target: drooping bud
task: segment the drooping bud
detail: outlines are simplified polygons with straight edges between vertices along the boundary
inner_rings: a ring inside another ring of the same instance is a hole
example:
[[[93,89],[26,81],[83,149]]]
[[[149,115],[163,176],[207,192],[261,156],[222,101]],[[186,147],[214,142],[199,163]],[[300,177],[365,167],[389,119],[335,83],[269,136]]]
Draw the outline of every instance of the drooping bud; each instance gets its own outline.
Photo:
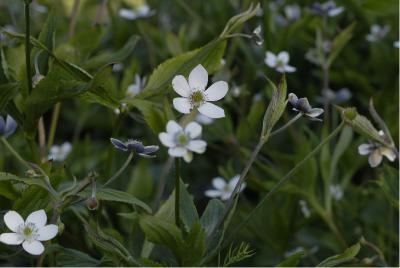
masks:
[[[45,78],[46,77],[40,74],[41,73],[36,73],[32,78],[32,84],[33,88],[35,88],[41,80]]]
[[[97,196],[93,196],[89,197],[86,201],[86,205],[89,210],[96,210],[98,207],[99,203],[96,197]]]

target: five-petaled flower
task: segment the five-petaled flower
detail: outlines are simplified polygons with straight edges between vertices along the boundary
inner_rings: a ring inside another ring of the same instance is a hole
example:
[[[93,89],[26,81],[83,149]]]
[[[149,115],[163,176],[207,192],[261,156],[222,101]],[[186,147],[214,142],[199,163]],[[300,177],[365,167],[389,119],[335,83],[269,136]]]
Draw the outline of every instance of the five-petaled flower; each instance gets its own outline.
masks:
[[[153,158],[157,156],[151,154],[159,150],[159,146],[156,145],[144,146],[142,142],[135,140],[129,139],[128,141],[124,142],[120,140],[114,138],[110,138],[111,143],[113,144],[115,148],[125,152],[134,152],[141,156],[145,158]]]
[[[219,198],[224,201],[228,200],[233,192],[240,178],[240,175],[235,175],[235,176],[231,178],[228,182],[222,178],[220,177],[216,177],[212,180],[212,184],[214,188],[209,190],[205,191],[205,195],[212,198]],[[240,187],[240,192],[243,191],[247,184],[243,183]]]
[[[13,134],[15,131],[17,127],[17,124],[13,118],[9,115],[8,114],[5,121],[1,115],[0,118],[0,136],[4,136],[6,138]]]
[[[288,52],[285,51],[279,52],[277,56],[273,53],[269,51],[266,52],[265,62],[269,67],[273,68],[277,71],[282,73],[289,72],[295,72],[296,68],[288,64],[289,62],[290,57],[288,53]]]
[[[200,154],[205,152],[207,143],[205,141],[198,139],[201,136],[202,128],[198,123],[194,122],[189,123],[185,128],[181,126],[176,122],[171,120],[167,124],[166,128],[167,132],[163,132],[159,134],[159,138],[163,145],[169,148],[168,152],[170,156],[177,157],[183,157],[184,160],[189,163],[193,157],[193,152]]]
[[[344,8],[342,7],[337,7],[335,1],[331,0],[321,4],[323,3],[315,3],[311,6],[311,10],[316,14],[322,16],[326,16],[333,17],[338,15],[344,11]]]
[[[366,36],[367,41],[371,42],[372,43],[380,41],[387,35],[390,30],[389,24],[382,27],[382,26],[375,24],[373,25],[372,25],[370,29],[370,33]]]
[[[206,88],[208,81],[208,74],[205,68],[200,63],[191,71],[187,81],[185,77],[181,75],[176,75],[172,81],[173,88],[181,97],[173,98],[173,104],[175,109],[184,114],[190,113],[192,109],[197,109],[202,114],[211,118],[221,118],[225,116],[224,110],[221,108],[209,102],[212,101],[217,101],[223,98],[227,94],[228,88],[227,82],[223,81],[218,81],[214,83],[207,89]]]
[[[63,144],[59,145],[55,145],[50,148],[50,153],[49,151],[48,159],[50,159],[54,161],[64,161],[68,156],[72,150],[72,145],[68,142],[64,142]]]
[[[10,245],[18,245],[22,244],[23,249],[27,252],[33,255],[41,255],[44,251],[44,245],[39,241],[45,241],[49,240],[53,238],[57,235],[58,231],[58,226],[53,224],[46,225],[47,219],[46,214],[44,210],[38,210],[30,214],[24,222],[23,218],[16,212],[12,211],[7,212],[4,216],[4,221],[6,225],[13,233],[2,233],[0,236],[0,242]]]
[[[311,118],[311,120],[320,121],[322,120],[316,118],[324,112],[324,110],[320,108],[312,108],[309,103],[307,98],[301,98],[299,99],[294,93],[290,93],[288,96],[288,100],[291,105],[293,106],[293,110],[297,111]]]
[[[384,155],[389,161],[393,162],[396,158],[396,152],[391,148],[385,146],[381,144],[377,143],[371,141],[371,142],[365,144],[361,144],[358,148],[358,151],[360,155],[369,155],[368,161],[371,167],[374,168],[378,166],[382,161]],[[379,130],[379,134],[383,137],[385,136],[384,132]]]

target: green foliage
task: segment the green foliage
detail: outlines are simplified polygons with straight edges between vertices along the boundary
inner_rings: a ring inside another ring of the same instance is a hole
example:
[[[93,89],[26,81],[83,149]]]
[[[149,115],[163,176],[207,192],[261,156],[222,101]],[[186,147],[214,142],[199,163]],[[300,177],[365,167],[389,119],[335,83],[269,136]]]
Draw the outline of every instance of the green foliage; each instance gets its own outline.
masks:
[[[241,243],[240,245],[234,248],[231,245],[225,258],[223,263],[223,267],[227,267],[233,264],[241,261],[245,259],[249,258],[255,254],[255,252],[254,251],[250,249],[250,247],[248,243]]]
[[[293,254],[278,264],[277,267],[297,267],[300,261],[301,257],[302,257],[306,254],[302,251],[300,251]]]
[[[317,267],[332,267],[344,264],[345,263],[352,262],[359,252],[361,248],[360,244],[358,243],[346,249],[342,254],[337,254],[339,255],[332,256],[326,259],[317,265]]]

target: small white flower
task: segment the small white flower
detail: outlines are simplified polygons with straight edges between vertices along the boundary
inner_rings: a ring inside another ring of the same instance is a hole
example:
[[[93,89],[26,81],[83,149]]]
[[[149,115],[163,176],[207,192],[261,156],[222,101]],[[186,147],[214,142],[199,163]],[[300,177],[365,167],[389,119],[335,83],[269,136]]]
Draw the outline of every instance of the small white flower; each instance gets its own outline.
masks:
[[[316,14],[322,16],[326,16],[333,17],[338,15],[344,11],[344,8],[342,7],[337,7],[335,1],[330,0],[322,4],[320,3],[315,3],[311,6],[311,10]]]
[[[170,120],[167,124],[166,128],[167,132],[163,132],[159,134],[159,139],[163,145],[169,148],[168,152],[170,156],[177,157],[182,157],[188,163],[192,161],[193,156],[193,152],[200,154],[205,152],[207,143],[205,141],[198,139],[201,136],[202,128],[198,123],[194,122],[189,123],[184,129],[177,122]]]
[[[124,64],[122,63],[117,63],[112,66],[112,71],[115,72],[121,72],[123,70],[124,66]]]
[[[396,40],[393,44],[394,47],[399,48],[400,44],[399,46],[399,39],[397,42]]]
[[[44,251],[44,245],[39,241],[45,241],[49,240],[53,238],[57,235],[58,231],[57,225],[52,224],[46,225],[47,219],[46,214],[44,210],[38,210],[30,214],[24,222],[23,218],[16,212],[12,211],[7,212],[4,216],[4,221],[6,225],[13,233],[2,233],[0,236],[0,242],[4,243],[8,245],[18,245],[22,244],[23,249],[27,252],[33,255],[41,255]]]
[[[341,200],[342,199],[344,194],[343,191],[342,187],[339,185],[330,185],[329,188],[329,190],[333,198],[337,201]]]
[[[187,81],[185,77],[181,75],[175,76],[172,82],[173,89],[182,97],[174,98],[173,103],[175,109],[184,114],[189,114],[192,109],[197,109],[202,114],[211,118],[221,118],[225,116],[224,110],[209,102],[221,100],[227,93],[228,89],[228,83],[224,81],[218,81],[214,83],[206,89],[208,82],[208,74],[205,68],[200,63],[191,71]]]
[[[147,79],[146,77],[141,78],[138,74],[135,74],[135,82],[132,84],[128,86],[126,93],[127,96],[132,97],[138,94],[143,90],[146,83]]]
[[[69,154],[72,150],[72,146],[69,142],[65,142],[61,145],[55,145],[51,147],[48,159],[52,159],[54,161],[63,161],[67,158]]]
[[[147,4],[143,4],[134,10],[123,8],[119,10],[119,16],[125,19],[130,20],[134,20],[140,18],[144,18],[149,17],[155,14],[155,11],[151,10],[149,6]]]
[[[307,116],[312,120],[316,121],[320,121],[322,120],[316,118],[321,114],[325,111],[324,110],[320,108],[312,108],[310,104],[309,103],[307,98],[298,98],[294,93],[290,93],[288,96],[288,100],[291,105],[293,106],[293,110],[300,112]]]
[[[367,41],[371,42],[372,43],[377,42],[381,40],[387,35],[390,30],[389,24],[382,27],[382,26],[375,24],[373,25],[372,25],[370,29],[370,33],[366,36]]]
[[[215,120],[212,118],[210,118],[201,114],[197,114],[195,120],[195,121],[199,123],[199,124],[206,125],[212,124]]]
[[[309,218],[311,216],[311,212],[308,206],[306,201],[304,200],[299,200],[299,203],[301,211],[303,214],[305,218]]]
[[[240,175],[236,175],[230,179],[229,182],[220,177],[217,177],[213,178],[212,183],[214,189],[212,189],[205,191],[205,195],[211,198],[219,198],[224,201],[228,200],[233,192],[240,178]],[[243,183],[240,188],[240,192],[243,191],[247,184]]]
[[[393,162],[396,158],[396,154],[392,148],[389,148],[381,144],[370,142],[371,143],[362,144],[358,147],[358,151],[360,155],[369,155],[368,161],[371,167],[374,168],[378,166],[382,161],[384,155],[389,161]],[[380,133],[379,134],[384,137],[385,135],[383,131],[382,130],[378,132]]]
[[[284,8],[284,12],[287,20],[291,22],[295,21],[299,19],[300,19],[301,14],[301,10],[299,5],[295,4],[291,5],[286,5]]]
[[[261,34],[262,30],[261,25],[259,25],[253,30],[252,35],[252,39],[255,41],[258,46],[261,46],[263,44],[264,40]]]
[[[282,73],[289,72],[295,72],[296,68],[288,64],[290,56],[289,56],[288,52],[284,51],[281,52],[277,55],[276,55],[269,51],[266,52],[265,62],[269,67],[273,68],[277,71]]]

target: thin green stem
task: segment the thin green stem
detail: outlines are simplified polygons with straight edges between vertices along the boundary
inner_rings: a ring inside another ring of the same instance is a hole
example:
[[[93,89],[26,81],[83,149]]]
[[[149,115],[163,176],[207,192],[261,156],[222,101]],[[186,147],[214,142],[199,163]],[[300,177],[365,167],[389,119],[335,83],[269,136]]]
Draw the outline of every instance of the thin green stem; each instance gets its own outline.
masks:
[[[134,155],[134,154],[132,151],[128,157],[125,162],[117,172],[109,179],[108,180],[101,188],[103,188],[110,184],[118,178],[126,168],[131,161]]]
[[[284,125],[278,129],[270,133],[272,134],[268,135],[271,137],[281,132],[287,128],[303,116],[303,113],[298,113],[297,115],[290,120]]]
[[[60,112],[61,107],[61,103],[57,103],[54,108],[52,115],[51,121],[49,134],[48,137],[47,147],[50,149],[52,146],[54,142],[55,135],[57,127],[58,120]]]
[[[32,168],[28,163],[28,162],[23,159],[18,153],[18,152],[14,150],[14,149],[8,142],[4,137],[1,137],[1,140],[3,143],[12,154],[17,158],[20,163],[24,165],[27,169],[31,169]]]
[[[255,214],[273,194],[277,192],[283,184],[285,184],[292,176],[295,173],[310,159],[319,152],[321,148],[340,132],[343,127],[345,123],[343,122],[327,137],[311,152],[282,178],[277,182],[274,186],[263,198],[244,220],[242,220],[232,233],[232,234],[227,240],[224,244],[228,244],[238,232],[242,228],[244,227]]]
[[[175,223],[178,228],[180,228],[180,158],[175,158]]]
[[[25,50],[26,70],[27,80],[28,86],[28,90],[29,94],[31,93],[33,88],[32,85],[31,63],[30,58],[31,51],[30,38],[30,1],[25,1],[24,8],[25,6],[25,37],[26,35],[25,42]]]

